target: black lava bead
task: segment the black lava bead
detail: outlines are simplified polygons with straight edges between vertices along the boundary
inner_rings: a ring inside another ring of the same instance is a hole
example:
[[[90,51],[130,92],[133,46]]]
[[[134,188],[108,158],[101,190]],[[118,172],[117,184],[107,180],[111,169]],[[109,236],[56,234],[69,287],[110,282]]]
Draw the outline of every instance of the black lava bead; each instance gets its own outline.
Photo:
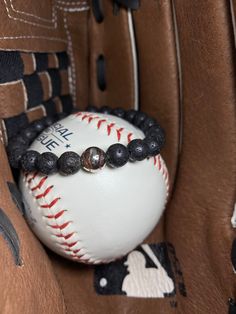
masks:
[[[12,167],[17,169],[20,168],[20,161],[23,154],[25,153],[26,149],[22,147],[18,148],[16,148],[10,152],[9,151],[8,156],[9,162]]]
[[[117,108],[113,109],[105,105],[99,109],[94,106],[89,106],[85,109],[90,112],[100,112],[106,114],[111,114],[124,119],[142,130],[145,134],[145,139],[135,139],[130,142],[127,147],[119,143],[114,144],[109,147],[106,153],[101,149],[93,146],[86,149],[80,157],[77,153],[71,151],[63,153],[59,159],[55,154],[48,152],[40,154],[36,151],[28,150],[29,144],[35,139],[38,134],[58,120],[65,117],[69,114],[62,112],[53,116],[49,116],[35,121],[21,131],[15,136],[10,138],[8,143],[7,150],[10,163],[13,168],[17,168],[27,172],[31,172],[37,170],[44,174],[48,175],[58,171],[63,175],[68,175],[76,173],[81,168],[90,172],[95,172],[104,167],[106,162],[109,167],[120,167],[126,164],[128,160],[133,161],[140,161],[145,159],[145,157],[158,155],[165,142],[165,135],[164,131],[159,125],[155,119],[148,117],[145,113],[131,109],[127,111],[121,108]]]
[[[37,135],[37,133],[32,126],[28,126],[28,127],[22,130],[20,134],[23,138],[29,141],[33,141]]]
[[[112,110],[112,115],[114,115],[120,118],[124,118],[125,112],[125,110],[121,108],[116,108]]]
[[[40,155],[37,162],[37,168],[41,173],[46,174],[46,175],[51,174],[57,171],[57,165],[58,157],[54,154],[50,152],[45,152]]]
[[[14,139],[13,137],[11,141],[14,142],[18,143],[22,145],[29,145],[29,139],[26,139],[28,138],[21,136],[23,135],[18,135],[14,137]]]
[[[158,132],[161,130],[161,126],[160,125],[156,123],[157,124],[155,124],[149,128],[149,129],[145,131],[145,135],[149,135],[148,134],[150,135],[151,133]]]
[[[57,113],[56,116],[56,120],[61,120],[65,118],[66,116],[67,118],[67,113],[63,112],[59,112],[61,113]]]
[[[118,143],[110,146],[106,152],[106,161],[109,166],[114,167],[120,167],[126,164],[129,158],[129,154],[128,149],[123,145]]]
[[[164,146],[165,142],[165,133],[163,129],[157,124],[148,129],[145,135],[146,135],[146,139],[148,137],[152,137],[156,138],[159,144],[160,149]]]
[[[90,112],[97,112],[97,108],[94,106],[91,105],[87,106],[87,107],[85,111]]]
[[[136,114],[133,121],[133,124],[138,127],[140,126],[142,122],[144,122],[147,117],[147,115],[145,113],[141,112],[136,112]]]
[[[21,158],[21,164],[22,170],[29,172],[35,171],[37,169],[37,165],[38,159],[40,155],[40,153],[36,151],[32,150],[29,150],[24,153]]]
[[[52,116],[49,116],[45,117],[42,119],[45,126],[46,127],[48,127],[52,125],[55,121],[55,120]]]
[[[140,161],[145,159],[148,155],[148,149],[147,145],[143,140],[139,139],[134,139],[129,143],[127,147],[129,151],[129,159],[132,161]]]
[[[29,143],[29,141],[24,139],[20,136],[17,137],[9,141],[7,148],[7,152],[11,152],[17,148],[25,148],[25,151],[28,147]]]
[[[35,132],[39,133],[43,131],[45,127],[45,125],[43,119],[39,119],[41,120],[37,120],[32,123],[32,126]]]
[[[140,129],[145,132],[147,130],[151,127],[155,125],[157,122],[154,118],[151,118],[147,117],[140,125]]]
[[[99,110],[100,113],[109,114],[111,114],[112,110],[113,109],[107,106],[102,106]]]
[[[81,160],[80,156],[77,153],[70,151],[63,153],[58,160],[58,168],[60,173],[64,175],[69,175],[78,172],[81,167]]]
[[[148,156],[155,156],[159,154],[160,152],[160,146],[158,140],[154,137],[148,137],[144,139],[144,141],[148,148]]]
[[[131,123],[133,122],[134,118],[136,115],[137,111],[136,111],[132,109],[127,111],[126,112],[124,117],[125,119],[126,120]]]

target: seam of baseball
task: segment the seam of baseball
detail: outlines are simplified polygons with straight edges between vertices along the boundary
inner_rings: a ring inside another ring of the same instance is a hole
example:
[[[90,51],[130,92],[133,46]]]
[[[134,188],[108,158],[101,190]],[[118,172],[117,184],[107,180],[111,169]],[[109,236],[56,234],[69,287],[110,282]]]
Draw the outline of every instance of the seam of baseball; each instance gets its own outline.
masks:
[[[113,121],[111,121],[107,118],[101,117],[95,114],[87,112],[83,113],[84,112],[78,112],[73,115],[76,117],[82,118],[80,120],[80,122],[84,122],[88,124],[92,124],[90,123],[92,122],[96,122],[94,123],[96,124],[92,123],[93,127],[95,125],[96,126],[96,130],[100,130],[100,127],[105,124],[107,129],[107,135],[109,136],[112,134],[110,133],[115,133],[115,135],[119,143],[123,135],[124,138],[123,130],[127,132],[127,139],[128,143],[130,142],[133,135],[133,133],[126,130],[124,127],[118,126],[118,124]]]
[[[42,216],[44,221],[49,230],[54,241],[55,241],[61,252],[73,258],[72,259],[86,263],[93,264],[100,262],[101,261],[93,261],[93,257],[89,255],[85,248],[78,244],[82,244],[78,236],[78,233],[74,227],[73,229],[73,221],[65,217],[68,210],[60,207],[59,204],[61,197],[53,197],[52,201],[47,198],[53,190],[54,185],[46,185],[48,176],[44,176],[40,177],[38,182],[35,181],[38,176],[38,171],[33,174],[24,173],[24,178],[25,184],[29,191],[32,195],[36,202],[39,210],[42,211]],[[66,219],[61,222],[57,220],[62,217]],[[83,254],[79,254],[82,249],[85,251]],[[67,227],[69,227],[73,230],[67,231]],[[44,200],[43,204],[40,200]],[[82,258],[86,255],[86,259]]]
[[[46,176],[41,177],[39,182],[34,181],[38,175],[38,171],[33,174],[31,172],[31,177],[29,178],[29,173],[24,173],[24,178],[25,184],[37,203],[39,210],[44,210],[44,219],[50,221],[54,220],[55,225],[52,225],[47,221],[46,224],[54,240],[54,237],[63,238],[64,243],[56,242],[62,252],[67,255],[78,261],[90,264],[96,264],[101,262],[101,260],[97,260],[87,252],[86,248],[82,246],[78,249],[74,250],[71,248],[81,242],[78,236],[71,242],[66,241],[75,235],[79,235],[75,228],[73,228],[74,231],[64,234],[65,229],[70,225],[71,228],[74,222],[65,218],[65,221],[61,224],[56,220],[62,217],[66,217],[66,212],[69,210],[58,207],[58,202],[60,202],[61,197],[56,197],[51,200],[46,199],[50,193],[53,193],[53,189],[55,185],[51,185],[44,187],[44,185],[48,177]],[[162,176],[163,179],[166,186],[166,198],[165,203],[167,203],[169,191],[169,175],[165,163],[160,154],[151,158],[147,158],[148,160],[152,159],[154,166]],[[97,122],[97,130],[99,130],[101,125],[106,122],[108,137],[111,133],[112,129],[116,124],[115,122],[108,123],[108,120],[92,114],[79,112],[74,115],[80,116],[82,121],[86,120],[89,124],[92,121],[99,119]],[[125,130],[125,128],[119,128],[116,134],[119,141],[122,135],[121,131]],[[127,141],[130,142],[133,133],[127,131]],[[56,229],[60,230],[59,231],[58,235],[51,231]],[[40,203],[38,199],[44,199],[45,204]],[[82,248],[86,252],[81,255],[79,253]],[[55,212],[51,212],[52,207],[54,208]],[[84,255],[86,255],[86,259],[82,259]],[[37,191],[37,195],[33,194]],[[32,182],[35,185],[32,187]],[[107,262],[105,259],[103,262]],[[46,214],[45,213],[48,210]]]
[[[107,130],[107,135],[110,136],[112,132],[116,131],[116,135],[119,142],[120,141],[122,136],[122,132],[125,131],[129,134],[127,134],[127,138],[128,144],[131,140],[132,135],[133,137],[133,133],[128,131],[123,127],[119,126],[118,124],[113,121],[109,120],[109,118],[105,118],[97,115],[96,113],[84,112],[79,111],[79,112],[72,114],[76,117],[80,117],[80,122],[87,122],[87,124],[91,124],[92,121],[95,122],[96,128],[97,126],[96,130],[100,130],[100,128],[102,124],[106,124]],[[157,154],[159,155],[153,157],[154,165],[155,167],[157,164],[158,171],[162,174],[164,181],[166,185],[167,192],[167,196],[166,199],[168,198],[169,186],[169,178],[168,171],[166,167],[165,163],[160,154]],[[116,127],[115,131],[114,129],[115,125]],[[151,158],[146,158],[149,159]]]

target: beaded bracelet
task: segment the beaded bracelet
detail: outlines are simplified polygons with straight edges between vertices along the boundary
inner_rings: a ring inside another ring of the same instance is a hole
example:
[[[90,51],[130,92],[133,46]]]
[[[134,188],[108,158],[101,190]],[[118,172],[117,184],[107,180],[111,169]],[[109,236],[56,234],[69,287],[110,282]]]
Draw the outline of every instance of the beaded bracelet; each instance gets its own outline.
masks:
[[[129,161],[140,161],[150,157],[158,155],[165,142],[165,135],[163,130],[155,119],[148,117],[145,113],[134,110],[125,110],[121,108],[117,108],[113,109],[105,105],[99,109],[93,106],[88,106],[85,111],[92,112],[98,112],[106,114],[111,114],[126,120],[142,130],[145,135],[145,139],[137,139],[131,140],[127,147],[125,145],[118,143],[111,145],[106,152],[97,147],[90,147],[85,150],[81,156],[72,151],[63,153],[59,158],[54,154],[50,152],[40,153],[33,150],[27,150],[29,146],[38,135],[46,128],[50,126],[59,119],[63,118],[68,115],[64,113],[59,114],[55,117],[47,117],[37,120],[30,124],[18,134],[14,138],[10,139],[7,147],[7,151],[10,164],[13,168],[21,169],[27,172],[38,171],[47,175],[54,173],[58,171],[63,175],[74,174],[82,168],[87,171],[92,172],[102,168],[106,164],[113,168],[117,168],[123,166]]]

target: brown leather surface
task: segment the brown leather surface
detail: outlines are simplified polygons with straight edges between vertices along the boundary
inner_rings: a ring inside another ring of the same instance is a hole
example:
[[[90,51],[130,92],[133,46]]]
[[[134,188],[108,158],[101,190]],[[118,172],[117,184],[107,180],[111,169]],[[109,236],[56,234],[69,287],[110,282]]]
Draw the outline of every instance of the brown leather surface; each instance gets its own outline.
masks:
[[[50,84],[49,80],[50,80],[48,73],[44,72],[40,72],[39,75],[42,85],[43,95],[43,99],[44,101],[47,100],[52,97],[52,91],[50,87],[49,88]]]
[[[0,303],[1,313],[5,314],[12,313],[64,313],[64,301],[61,290],[56,279],[49,259],[44,250],[39,242],[30,230],[20,212],[16,207],[11,198],[6,182],[13,182],[4,148],[1,143],[0,148],[1,171],[0,184],[1,188],[0,203],[0,207],[8,217],[16,230],[20,241],[20,254],[22,261],[22,266],[16,266],[10,250],[6,242],[2,236],[0,238],[0,248],[1,254],[0,258],[1,270],[1,279],[0,283],[1,293]]]
[[[28,118],[29,122],[34,122],[32,121],[36,120],[45,115],[45,111],[43,107],[42,106],[38,106],[29,111],[27,113]]]
[[[60,72],[61,82],[61,93],[62,95],[66,95],[70,94],[69,86],[68,77],[68,72],[65,70]]]
[[[0,111],[0,116],[3,118],[19,114],[25,111],[27,100],[24,88],[24,85],[21,80],[16,81],[10,84],[4,84],[0,85],[0,103],[5,104],[5,106],[1,106]]]
[[[145,242],[154,243],[169,241],[175,248],[183,273],[188,296],[184,297],[177,291],[174,297],[177,307],[170,306],[170,298],[136,298],[119,295],[115,296],[101,296],[94,291],[94,267],[73,263],[45,250],[32,233],[12,201],[6,183],[12,179],[3,146],[0,146],[1,176],[0,206],[12,221],[20,239],[20,248],[24,266],[17,268],[5,240],[0,236],[1,263],[2,267],[0,285],[2,293],[0,300],[1,313],[118,313],[183,314],[228,313],[228,298],[236,295],[235,278],[230,259],[231,246],[235,233],[230,223],[236,196],[235,136],[236,132],[235,53],[232,18],[236,4],[231,9],[230,3],[222,0],[208,1],[197,1],[143,0],[139,10],[132,13],[135,29],[139,63],[139,87],[140,109],[157,118],[166,131],[167,141],[163,154],[169,168],[173,187],[165,214],[158,225]],[[33,1],[7,0],[0,3],[1,20],[0,27],[0,49],[54,52],[67,50],[71,60],[70,87],[66,83],[66,75],[62,73],[65,93],[69,87],[77,107],[84,109],[87,104],[121,106],[127,109],[134,106],[134,73],[129,34],[127,12],[123,7],[115,17],[111,1],[103,1],[104,20],[100,25],[96,22],[91,11],[79,11],[87,6],[87,1]],[[22,112],[22,101],[16,98],[17,90],[2,92],[0,87],[0,118]],[[101,54],[105,56],[107,88],[103,93],[97,86],[96,59]],[[24,74],[31,74],[35,70],[32,56],[24,54]],[[26,113],[31,121],[44,113],[41,106]],[[49,64],[54,67],[57,59],[51,54]],[[44,93],[49,93],[45,79]],[[5,100],[10,106],[3,106]],[[57,107],[62,103],[57,99]]]
[[[87,26],[88,16],[88,2],[79,0],[75,1],[67,1],[59,0],[54,2],[50,1],[41,1],[35,6],[33,1],[17,1],[7,0],[0,3],[1,20],[0,33],[4,35],[0,37],[0,50],[12,50],[36,52],[52,52],[67,51],[70,58],[70,75],[69,80],[70,86],[66,86],[66,82],[63,81],[62,89],[65,93],[69,87],[75,105],[81,108],[86,108],[88,101],[88,42]],[[9,117],[20,113],[25,110],[22,89],[20,95],[16,100],[18,103],[13,102],[14,95],[8,87],[6,92],[2,86],[0,92],[0,98],[7,104],[1,108],[1,117]],[[24,64],[24,74],[32,74],[35,70],[35,61],[33,55],[21,53]],[[57,67],[57,59],[53,54],[49,56],[49,67]],[[50,91],[46,90],[48,86],[45,77],[42,79],[44,90],[44,100]],[[33,112],[38,114],[32,116],[31,109],[29,114],[31,118],[35,117],[39,118],[42,113],[41,109],[37,111],[34,107]],[[14,89],[17,94],[17,89],[22,88],[20,81]]]
[[[6,241],[0,236],[2,274],[0,283],[1,289],[0,308],[1,313],[65,313],[64,296],[55,274],[51,263],[42,246],[30,230],[11,198],[6,182],[13,182],[13,180],[2,144],[0,148],[1,172],[0,183],[1,189],[0,206],[13,224],[20,240],[20,252],[23,262],[23,266],[17,267]],[[80,58],[74,56],[75,51],[70,51],[68,40],[71,31],[76,31],[75,37],[77,36],[78,24],[84,25],[80,28],[80,36],[87,39],[86,27],[87,13],[79,10],[87,6],[86,1],[75,1],[70,4],[59,0],[56,8],[50,1],[39,1],[36,6],[30,1],[4,1],[0,4],[1,20],[0,31],[1,35],[0,42],[0,49],[24,51],[49,52],[68,51],[76,60],[78,76],[81,82],[80,87],[81,101],[87,103],[87,94],[84,89],[88,87],[86,75],[87,69],[86,62],[87,54],[87,47],[86,42],[80,49]],[[21,87],[21,81],[11,89],[10,84],[6,90],[2,84],[0,93],[1,97],[1,118],[17,115],[25,110],[22,98],[22,89],[18,96],[17,90]],[[35,61],[32,54],[20,54],[24,62],[24,74],[32,74],[35,70]],[[45,114],[42,105],[28,110],[27,115],[30,122]],[[61,75],[62,81],[62,94],[67,93],[69,88],[66,74],[62,71]],[[49,93],[48,86],[44,75],[42,73],[44,96],[45,100]],[[53,68],[58,67],[52,53],[49,57],[49,67]],[[74,22],[66,33],[65,15],[68,19],[68,23]],[[60,100],[57,101],[56,106],[61,106]],[[45,19],[55,19],[47,23]],[[5,131],[1,123],[1,132]],[[84,14],[84,18],[80,17]]]
[[[102,1],[102,9],[105,17],[102,23],[97,23],[91,11],[89,22],[90,71],[90,95],[89,100],[92,105],[100,106],[107,105],[113,107],[118,107],[133,108],[134,104],[134,81],[133,77],[134,73],[129,33],[127,12],[125,9],[121,9],[117,15],[113,15],[113,8],[112,1]],[[107,87],[105,91],[101,91],[98,87],[97,80],[97,69],[96,62],[99,55],[104,55],[105,59],[105,78],[106,76]]]
[[[71,85],[72,85],[71,90],[73,97],[74,105],[82,110],[87,106],[88,102],[88,87],[89,89],[88,80],[88,75],[89,71],[88,66],[88,25],[88,11],[83,12],[67,13],[64,16],[64,21],[67,35],[68,43],[68,52],[70,57],[71,65],[71,77],[73,81]]]
[[[236,171],[235,154],[235,131],[236,125],[235,116],[235,96],[234,45],[229,5],[220,0],[212,2],[208,1],[189,2],[183,1],[176,2],[176,11],[180,42],[181,65],[183,76],[183,143],[174,195],[166,214],[167,232],[168,240],[172,241],[180,257],[180,261],[184,270],[188,296],[184,303],[180,303],[181,313],[227,313],[227,301],[229,297],[235,295],[235,280],[230,261],[230,252],[234,233],[230,223],[235,197],[235,175]]]
[[[35,68],[35,61],[33,55],[34,54],[26,53],[22,52],[21,55],[22,61],[23,59],[24,67],[24,73],[25,75],[29,75],[33,73],[36,69]],[[49,63],[50,65],[52,64],[50,63]]]
[[[43,0],[37,3],[36,7],[30,0],[24,1],[17,1],[5,0],[0,3],[1,20],[0,31],[0,49],[16,49],[26,51],[46,51],[46,52],[58,50],[60,51],[65,49],[67,41],[65,32],[63,28],[63,23],[61,22],[63,18],[63,10],[59,9],[56,5],[53,5],[53,1]]]
[[[143,1],[140,10],[134,11],[133,15],[136,34],[136,43],[139,59],[139,73],[140,109],[152,116],[156,118],[159,123],[165,127],[166,137],[166,144],[162,153],[169,170],[171,184],[173,184],[178,160],[179,141],[180,105],[179,75],[177,61],[176,41],[171,1]]]
[[[79,313],[94,313],[98,314],[107,313],[133,313],[141,314],[145,313],[145,308],[151,314],[156,314],[161,308],[161,313],[166,314],[171,312],[170,302],[168,298],[164,299],[158,299],[158,305],[156,299],[144,298],[136,298],[121,296],[105,296],[99,295],[94,292],[94,271],[92,266],[77,265],[74,263],[62,259],[50,252],[49,255],[52,259],[54,269],[61,285],[64,294],[67,312],[72,314]]]

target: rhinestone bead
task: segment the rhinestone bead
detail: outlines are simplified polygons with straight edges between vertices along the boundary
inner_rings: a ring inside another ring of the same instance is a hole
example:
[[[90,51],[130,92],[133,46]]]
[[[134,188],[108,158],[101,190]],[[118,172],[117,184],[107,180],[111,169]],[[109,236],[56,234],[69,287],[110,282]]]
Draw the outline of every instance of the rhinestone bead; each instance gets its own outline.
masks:
[[[104,167],[105,163],[105,152],[99,148],[97,147],[89,147],[89,148],[85,150],[81,156],[81,160],[82,168],[87,171],[90,172],[95,172],[99,169],[101,169]]]

